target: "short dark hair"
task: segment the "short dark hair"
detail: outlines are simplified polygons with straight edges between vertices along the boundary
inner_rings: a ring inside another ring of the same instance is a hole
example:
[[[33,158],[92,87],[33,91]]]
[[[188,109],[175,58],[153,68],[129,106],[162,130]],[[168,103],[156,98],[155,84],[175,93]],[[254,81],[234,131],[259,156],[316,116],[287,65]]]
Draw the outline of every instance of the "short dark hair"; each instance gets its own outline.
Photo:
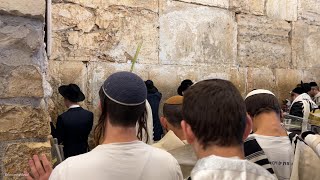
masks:
[[[183,118],[182,113],[182,104],[178,105],[168,104],[164,104],[163,109],[163,114],[164,116],[168,121],[171,124],[175,127],[177,128],[181,128],[181,122]]]
[[[205,150],[209,145],[228,146],[239,145],[243,143],[243,136],[246,124],[246,107],[243,99],[236,87],[229,81],[218,79],[212,79],[199,82],[189,88],[184,97],[182,112],[185,120],[191,127],[194,134]]]
[[[281,111],[281,107],[279,103],[277,98],[273,95],[269,94],[255,94],[245,99],[245,102],[248,114],[253,117],[260,114],[260,113],[269,112],[275,112],[280,115]]]

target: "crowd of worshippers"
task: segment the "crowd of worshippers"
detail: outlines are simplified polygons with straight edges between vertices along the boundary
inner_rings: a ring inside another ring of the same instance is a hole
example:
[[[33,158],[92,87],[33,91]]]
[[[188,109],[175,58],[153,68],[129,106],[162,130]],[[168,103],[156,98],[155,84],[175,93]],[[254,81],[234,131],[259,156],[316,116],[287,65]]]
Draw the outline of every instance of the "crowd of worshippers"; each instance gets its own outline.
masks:
[[[140,180],[180,180],[185,179],[200,180],[247,179],[251,180],[270,179],[288,180],[309,179],[320,179],[319,165],[320,159],[320,136],[311,131],[296,133],[287,131],[282,122],[284,112],[277,98],[271,91],[264,89],[254,89],[243,98],[235,86],[227,80],[215,79],[209,79],[194,83],[188,79],[181,82],[176,95],[165,100],[162,110],[163,114],[159,119],[159,106],[162,96],[151,80],[143,81],[138,75],[128,72],[118,72],[109,76],[102,85],[98,94],[100,102],[99,106],[101,113],[97,124],[94,128],[94,138],[97,146],[89,152],[88,137],[93,125],[93,113],[86,110],[79,106],[78,102],[82,101],[86,98],[78,86],[74,84],[66,85],[59,87],[59,92],[63,97],[68,110],[58,117],[56,126],[51,122],[52,134],[64,147],[64,154],[66,159],[53,169],[51,164],[45,155],[34,155],[29,162],[30,170],[26,179],[65,179],[76,180],[99,179],[123,180],[127,179]],[[307,117],[309,113],[316,109],[320,102],[319,86],[314,82],[309,83],[301,83],[290,92],[291,98],[286,103],[289,114],[300,117]]]

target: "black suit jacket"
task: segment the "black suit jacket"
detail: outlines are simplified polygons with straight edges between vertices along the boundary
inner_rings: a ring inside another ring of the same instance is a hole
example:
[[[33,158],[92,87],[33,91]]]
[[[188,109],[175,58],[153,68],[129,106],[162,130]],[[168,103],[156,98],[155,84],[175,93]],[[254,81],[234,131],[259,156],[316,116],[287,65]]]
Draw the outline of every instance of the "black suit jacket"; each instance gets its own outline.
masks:
[[[76,108],[70,108],[69,110],[58,116],[57,120],[56,129],[51,122],[51,129],[53,137],[57,138],[59,143],[64,145],[64,154],[65,158],[81,154],[88,152],[88,137],[93,125],[93,113],[84,109],[81,106]]]

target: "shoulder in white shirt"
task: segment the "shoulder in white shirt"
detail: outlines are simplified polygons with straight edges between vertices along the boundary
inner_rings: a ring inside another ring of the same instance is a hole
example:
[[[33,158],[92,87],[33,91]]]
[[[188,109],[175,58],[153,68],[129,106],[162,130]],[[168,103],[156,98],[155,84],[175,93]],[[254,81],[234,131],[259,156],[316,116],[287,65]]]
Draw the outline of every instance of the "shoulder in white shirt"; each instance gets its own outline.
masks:
[[[191,180],[225,180],[230,179],[245,180],[275,180],[276,178],[267,171],[267,170],[260,166],[247,160],[243,160],[236,157],[232,158],[226,158],[213,155],[201,159],[199,159],[191,173]]]
[[[272,136],[267,136],[261,135],[253,134],[249,136],[254,136],[258,143],[265,153],[273,169],[279,180],[289,180],[291,176],[291,172],[294,159],[294,154],[289,137],[287,136],[278,136],[280,137]]]
[[[86,180],[90,179],[99,180],[111,179],[118,180],[128,180],[126,179],[135,180],[160,180],[164,179],[169,180],[182,180],[182,174],[178,163],[170,154],[160,149],[152,147],[140,141],[132,141],[134,142],[122,143],[116,143],[101,145],[98,146],[90,152],[69,158],[57,166],[53,171],[50,177],[50,180],[68,180],[72,179],[81,180]]]

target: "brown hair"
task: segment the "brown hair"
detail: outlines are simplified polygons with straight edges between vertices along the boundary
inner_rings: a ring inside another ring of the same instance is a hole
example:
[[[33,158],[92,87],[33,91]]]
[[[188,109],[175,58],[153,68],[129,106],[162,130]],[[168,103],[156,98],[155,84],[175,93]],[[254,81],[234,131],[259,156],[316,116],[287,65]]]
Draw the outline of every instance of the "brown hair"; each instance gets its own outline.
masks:
[[[231,82],[219,79],[212,79],[210,80],[201,81],[190,87],[184,96],[183,106],[182,110],[184,119],[191,127],[194,134],[205,150],[209,145],[227,146],[238,145],[243,143],[243,136],[246,124],[246,111],[245,104],[239,92]]]
[[[276,112],[279,116],[281,112],[281,107],[277,99],[274,95],[268,94],[256,94],[245,99],[246,108],[249,115],[252,117],[259,115],[260,113],[269,112]]]
[[[180,124],[183,118],[182,113],[182,104],[178,105],[168,104],[164,104],[163,109],[163,114],[166,119],[167,119],[170,124],[177,128],[181,128],[181,126]]]
[[[137,135],[138,139],[142,140],[143,129],[145,130],[147,139],[146,138],[146,142],[148,142],[148,136],[146,119],[147,116],[146,107],[145,103],[135,106],[127,106],[119,104],[111,100],[106,96],[101,88],[99,92],[100,101],[101,105],[101,114],[98,123],[95,128],[94,131],[94,136],[95,144],[98,145],[103,141],[105,131],[107,115],[107,113],[111,124],[115,126],[128,127],[135,127],[138,121],[138,133]]]

